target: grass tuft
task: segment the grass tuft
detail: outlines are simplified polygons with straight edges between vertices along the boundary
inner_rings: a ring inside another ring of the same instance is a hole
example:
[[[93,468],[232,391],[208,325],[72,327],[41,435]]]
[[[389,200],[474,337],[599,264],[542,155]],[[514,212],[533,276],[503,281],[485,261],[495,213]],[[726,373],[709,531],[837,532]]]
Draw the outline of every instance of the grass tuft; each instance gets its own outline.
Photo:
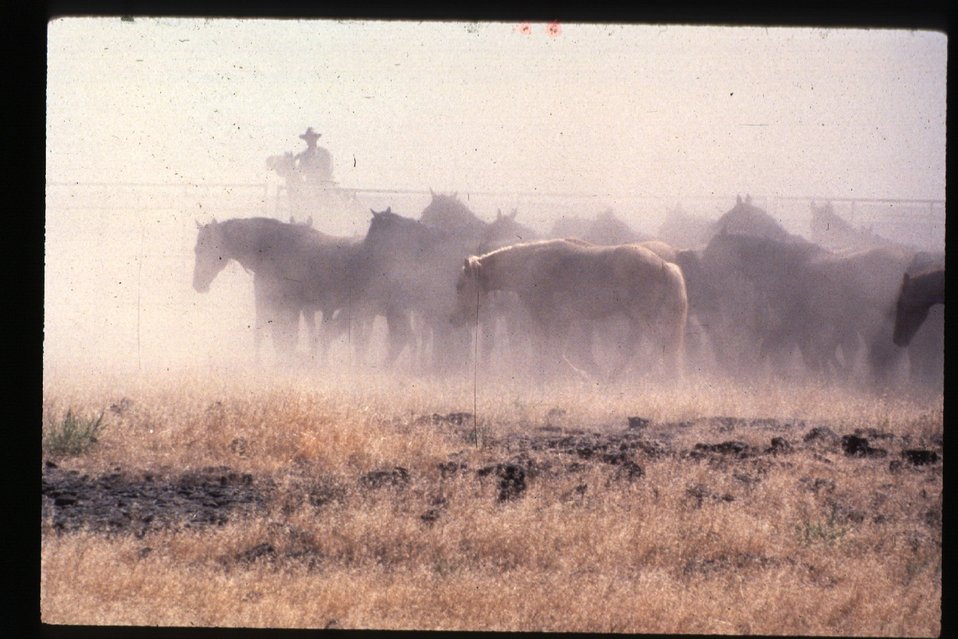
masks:
[[[50,455],[74,456],[83,454],[97,442],[97,438],[104,426],[104,414],[103,410],[97,417],[78,415],[70,407],[61,419],[48,421],[44,429],[42,445],[44,453]]]

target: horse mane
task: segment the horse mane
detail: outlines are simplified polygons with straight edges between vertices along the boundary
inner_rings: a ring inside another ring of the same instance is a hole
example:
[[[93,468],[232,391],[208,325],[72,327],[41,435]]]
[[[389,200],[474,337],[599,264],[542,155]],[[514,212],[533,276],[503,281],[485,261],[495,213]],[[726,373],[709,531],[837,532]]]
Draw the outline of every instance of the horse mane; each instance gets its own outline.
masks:
[[[379,235],[389,228],[398,228],[405,233],[404,238],[408,240],[411,234],[416,242],[426,245],[436,241],[446,239],[447,231],[441,228],[428,225],[419,220],[403,216],[391,211],[390,207],[381,212],[372,211],[373,215],[369,228],[363,242],[368,244],[378,239]]]
[[[561,241],[563,240],[551,239],[544,239],[542,240],[537,240],[515,243],[495,248],[482,253],[476,257],[481,260],[491,256],[504,254],[521,250],[533,245],[547,244]]]

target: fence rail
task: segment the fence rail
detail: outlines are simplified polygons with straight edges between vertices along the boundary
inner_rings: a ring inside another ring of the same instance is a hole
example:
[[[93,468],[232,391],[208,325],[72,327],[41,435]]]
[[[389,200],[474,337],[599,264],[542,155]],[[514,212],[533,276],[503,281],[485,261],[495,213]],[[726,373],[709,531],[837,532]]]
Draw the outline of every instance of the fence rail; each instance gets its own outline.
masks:
[[[282,219],[318,214],[324,231],[340,234],[360,233],[367,222],[367,209],[391,207],[405,215],[413,215],[429,202],[430,190],[395,188],[332,186],[322,191],[326,199],[304,211],[291,206],[285,185],[279,181],[252,182],[171,183],[47,182],[47,206],[52,211],[84,210],[109,215],[109,211],[168,210],[202,219],[209,215],[260,215]],[[642,192],[609,193],[478,190],[457,193],[481,216],[487,216],[498,208],[517,207],[527,224],[546,228],[563,216],[591,217],[603,208],[611,208],[629,223],[653,235],[675,205],[685,205],[690,213],[713,218],[731,208],[735,195],[703,195],[676,197]],[[809,204],[831,202],[840,215],[855,226],[869,227],[879,234],[926,246],[943,246],[946,206],[945,199],[915,198],[829,197],[818,195],[788,195],[769,194],[753,196],[753,202],[773,215],[791,232],[806,234],[810,217]]]
[[[606,198],[616,200],[643,200],[668,202],[681,201],[734,201],[734,195],[697,195],[677,197],[640,192],[609,193],[526,191],[463,190],[457,192],[464,197],[471,196],[517,198],[561,198],[587,200]],[[266,182],[258,183],[163,183],[159,182],[125,183],[97,182],[47,182],[47,189],[85,189],[102,188],[125,189],[159,189],[187,193],[200,191],[209,193],[215,190],[228,191],[233,189],[251,192],[269,199],[270,184]],[[807,201],[860,204],[926,205],[931,209],[945,206],[946,199],[911,198],[832,197],[819,195],[802,195],[796,196],[768,195],[753,197],[754,201],[767,203],[782,201],[794,202]],[[431,194],[430,190],[368,187],[349,188],[337,186],[327,189],[328,192],[361,195],[412,195],[423,196]],[[276,195],[286,194],[286,186],[278,185],[275,191]]]

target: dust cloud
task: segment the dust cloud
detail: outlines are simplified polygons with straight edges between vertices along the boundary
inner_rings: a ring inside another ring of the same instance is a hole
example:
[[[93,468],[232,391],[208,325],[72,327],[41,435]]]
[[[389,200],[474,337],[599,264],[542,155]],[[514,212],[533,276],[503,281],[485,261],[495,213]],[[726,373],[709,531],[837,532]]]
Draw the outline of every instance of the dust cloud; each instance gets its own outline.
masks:
[[[435,192],[454,193],[486,223],[517,209],[517,219],[543,237],[562,218],[592,219],[609,209],[639,234],[654,239],[676,208],[707,221],[716,220],[747,192],[789,232],[809,237],[809,204],[829,200],[854,226],[926,251],[944,251],[945,89],[947,37],[933,32],[564,24],[558,36],[540,25],[436,23],[167,19],[59,18],[49,24],[44,331],[44,368],[50,373],[63,366],[126,371],[251,365],[254,328],[253,276],[233,260],[203,295],[192,288],[197,225],[236,217],[311,218],[314,229],[334,236],[363,237],[371,220],[370,208],[417,219]],[[333,154],[335,180],[348,197],[308,210],[292,211],[284,181],[265,166],[267,156],[302,150],[298,136],[309,125],[324,133],[319,143]],[[348,331],[335,339],[329,365],[350,367],[356,337]],[[377,319],[367,365],[380,369],[387,346],[385,319]],[[419,370],[409,349],[396,364],[399,371]],[[306,326],[300,325],[297,352],[306,358]],[[267,366],[273,357],[269,339],[264,348]]]

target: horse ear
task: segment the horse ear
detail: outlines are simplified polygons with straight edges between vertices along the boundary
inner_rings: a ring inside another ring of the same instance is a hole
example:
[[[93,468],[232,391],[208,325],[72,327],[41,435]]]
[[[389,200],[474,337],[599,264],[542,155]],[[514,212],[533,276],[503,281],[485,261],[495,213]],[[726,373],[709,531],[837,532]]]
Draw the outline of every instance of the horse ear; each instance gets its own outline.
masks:
[[[502,215],[501,208],[497,208],[497,221],[502,219]]]
[[[736,199],[736,203],[737,205],[741,205],[742,203],[742,199],[740,194],[738,194]]]
[[[198,230],[203,228],[203,225],[197,220],[195,222]]]
[[[216,225],[217,223],[217,221],[215,217],[213,217],[211,223],[212,225]]]
[[[379,212],[378,214],[374,209],[370,208],[370,212],[371,212],[374,218],[379,216]]]
[[[314,226],[313,225],[313,219],[312,215],[310,215],[307,220],[306,225],[310,227]]]
[[[386,209],[385,213],[392,213],[391,208],[391,206],[390,206]]]
[[[516,218],[518,211],[516,208],[513,208],[509,217],[514,220]]]
[[[436,195],[432,188],[430,186],[430,189],[429,189],[431,197],[434,198],[436,197]]]
[[[746,204],[750,204],[752,200],[752,196],[751,195],[747,193],[745,198],[745,202]]]

